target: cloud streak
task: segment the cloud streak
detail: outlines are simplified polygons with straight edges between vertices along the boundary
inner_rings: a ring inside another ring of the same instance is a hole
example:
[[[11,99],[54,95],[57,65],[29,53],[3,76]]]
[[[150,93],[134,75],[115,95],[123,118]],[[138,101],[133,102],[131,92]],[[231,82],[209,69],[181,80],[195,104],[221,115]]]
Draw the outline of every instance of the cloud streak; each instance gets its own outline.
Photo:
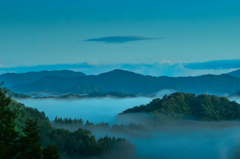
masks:
[[[85,40],[88,42],[96,42],[111,43],[116,43],[120,44],[129,42],[136,41],[150,40],[163,39],[161,38],[148,38],[141,36],[107,36],[109,37],[94,38]]]
[[[185,64],[185,68],[201,70],[206,70],[211,69],[216,70],[221,69],[225,70],[223,69],[236,69],[240,68],[240,59],[236,59],[238,60],[221,60],[209,61],[200,63],[198,62]]]

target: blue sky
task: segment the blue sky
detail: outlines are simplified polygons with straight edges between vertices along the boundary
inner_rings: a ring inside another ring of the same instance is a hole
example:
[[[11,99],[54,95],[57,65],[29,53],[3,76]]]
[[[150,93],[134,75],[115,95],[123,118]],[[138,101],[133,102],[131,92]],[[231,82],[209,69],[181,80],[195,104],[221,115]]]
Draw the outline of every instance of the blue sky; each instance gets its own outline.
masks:
[[[2,72],[10,68],[20,68],[24,66],[31,71],[32,66],[51,65],[93,63],[103,66],[109,66],[113,67],[119,64],[140,65],[138,64],[150,65],[154,65],[163,61],[168,61],[171,63],[199,63],[218,60],[222,61],[229,60],[236,60],[240,59],[240,1],[238,0],[173,0],[123,0],[119,1],[105,0],[71,0],[67,1],[59,0],[54,0],[50,1],[44,0],[0,0],[0,65]],[[214,73],[216,69],[207,67],[209,71]],[[166,73],[171,67],[164,68]],[[187,69],[196,70],[196,66]],[[199,70],[193,74],[200,74]],[[159,72],[164,72],[161,67]],[[222,70],[223,66],[218,70]]]

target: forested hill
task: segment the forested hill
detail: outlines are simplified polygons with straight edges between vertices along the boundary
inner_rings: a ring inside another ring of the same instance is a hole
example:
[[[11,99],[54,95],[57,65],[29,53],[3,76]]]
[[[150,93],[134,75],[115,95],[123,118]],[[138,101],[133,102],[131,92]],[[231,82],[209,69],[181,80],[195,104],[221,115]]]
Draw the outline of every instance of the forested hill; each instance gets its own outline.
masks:
[[[187,92],[199,94],[204,93],[221,95],[222,94],[232,94],[236,92],[240,89],[240,78],[233,77],[225,74],[221,75],[205,75],[197,77],[165,77],[167,76],[158,77],[146,76],[127,71],[121,70],[115,70],[95,76],[94,75],[69,78],[65,78],[53,76],[44,77],[34,83],[28,84],[17,85],[11,88],[13,91],[22,93],[41,92],[51,92],[71,93],[71,87],[76,94],[78,90],[85,90],[90,85],[92,90],[104,90],[104,92],[108,92],[115,91],[124,93],[128,93],[136,95],[141,94],[145,95],[152,94],[164,89],[171,89],[183,92]],[[81,89],[82,86],[85,89]],[[63,90],[67,90],[66,92]],[[91,93],[90,91],[87,93]]]
[[[36,81],[46,76],[54,76],[68,78],[81,76],[85,76],[85,74],[81,72],[76,72],[68,70],[62,70],[60,71],[44,71],[36,72],[18,73],[8,73],[0,75],[0,82],[3,81],[5,81],[4,86],[7,87],[13,86],[18,84],[22,84],[31,83]]]
[[[139,106],[125,110],[122,114],[135,113],[150,113],[157,116],[161,114],[164,115],[175,118],[194,117],[195,119],[207,121],[231,120],[240,119],[240,105],[234,101],[230,101],[224,97],[218,97],[213,95],[209,95],[203,94],[197,96],[194,94],[187,93],[189,94],[181,93],[177,92],[170,95],[166,95],[161,99],[158,98],[153,100],[148,104]]]
[[[240,70],[238,70],[228,73],[227,74],[234,77],[240,78]]]

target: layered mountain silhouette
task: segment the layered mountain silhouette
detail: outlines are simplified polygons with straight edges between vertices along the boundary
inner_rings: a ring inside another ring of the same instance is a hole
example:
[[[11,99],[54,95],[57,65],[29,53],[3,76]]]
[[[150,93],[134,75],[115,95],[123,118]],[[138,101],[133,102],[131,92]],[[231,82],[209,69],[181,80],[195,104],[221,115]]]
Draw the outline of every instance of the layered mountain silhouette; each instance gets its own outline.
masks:
[[[53,76],[68,78],[74,77],[85,76],[85,74],[81,72],[76,72],[68,70],[61,70],[59,71],[44,71],[36,72],[18,73],[8,73],[0,75],[0,82],[2,81],[6,82],[4,84],[5,87],[10,87],[15,85],[20,84],[32,83],[42,78],[50,75]]]
[[[20,84],[10,87],[12,91],[27,94],[31,94],[31,92],[42,92],[68,94],[66,93],[81,94],[95,92],[110,92],[115,91],[123,93],[127,93],[137,95],[146,95],[153,94],[161,90],[170,89],[183,92],[187,92],[199,94],[204,93],[220,95],[227,94],[232,94],[240,90],[240,78],[234,77],[227,74],[217,75],[204,75],[196,77],[170,77],[162,76],[160,77],[146,76],[128,71],[127,71],[117,69],[112,71],[96,75],[69,77],[50,76],[46,76],[34,82],[30,83]]]
[[[231,76],[233,76],[239,78],[240,78],[240,70],[238,70],[228,73],[227,74]]]

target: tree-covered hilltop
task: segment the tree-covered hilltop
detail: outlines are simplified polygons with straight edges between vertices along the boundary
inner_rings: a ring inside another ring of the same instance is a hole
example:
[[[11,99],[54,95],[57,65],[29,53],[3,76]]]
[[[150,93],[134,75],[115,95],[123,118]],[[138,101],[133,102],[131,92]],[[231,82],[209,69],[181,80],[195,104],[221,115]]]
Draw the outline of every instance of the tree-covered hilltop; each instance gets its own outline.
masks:
[[[35,159],[47,159],[51,156],[58,158],[58,152],[62,159],[67,159],[69,158],[74,159],[87,157],[88,158],[100,158],[98,159],[107,158],[137,158],[137,154],[135,145],[133,145],[123,138],[108,137],[108,136],[96,140],[90,131],[80,128],[77,131],[71,132],[69,130],[53,128],[48,118],[46,117],[44,112],[40,112],[36,109],[26,107],[22,104],[12,100],[11,98],[6,96],[6,90],[0,88],[0,158],[5,159],[10,154],[14,157],[21,159]]]
[[[193,117],[198,120],[208,121],[231,120],[240,119],[240,105],[234,101],[230,101],[224,97],[218,97],[214,95],[210,95],[202,94],[197,96],[194,94],[187,93],[189,94],[181,93],[177,92],[170,95],[166,95],[161,99],[157,98],[152,100],[149,104],[145,105],[138,106],[128,109],[124,111],[120,114],[135,113],[151,113],[155,117],[161,114],[164,115],[175,118]]]

